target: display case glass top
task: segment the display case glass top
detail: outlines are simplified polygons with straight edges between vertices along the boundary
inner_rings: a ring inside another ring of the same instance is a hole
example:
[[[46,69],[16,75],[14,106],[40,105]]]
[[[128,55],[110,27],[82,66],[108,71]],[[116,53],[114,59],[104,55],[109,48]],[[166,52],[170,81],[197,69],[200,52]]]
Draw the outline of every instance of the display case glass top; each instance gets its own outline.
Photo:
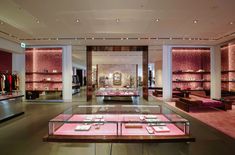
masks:
[[[181,142],[194,141],[195,139],[190,136],[189,126],[190,124],[188,120],[175,113],[168,109],[159,105],[89,105],[91,106],[86,105],[82,106],[75,106],[68,109],[54,118],[49,121],[48,135],[44,137],[44,141],[53,142],[119,142],[166,142]]]

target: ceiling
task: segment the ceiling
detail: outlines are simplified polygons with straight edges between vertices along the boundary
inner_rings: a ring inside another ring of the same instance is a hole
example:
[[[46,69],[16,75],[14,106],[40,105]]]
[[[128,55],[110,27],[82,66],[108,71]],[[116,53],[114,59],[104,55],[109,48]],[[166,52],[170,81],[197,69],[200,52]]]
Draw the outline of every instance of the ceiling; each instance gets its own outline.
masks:
[[[140,0],[42,0],[38,1],[34,0],[1,0],[0,11],[0,37],[19,43],[24,42],[28,45],[64,45],[71,44],[73,51],[73,61],[85,66],[86,62],[86,45],[149,45],[149,62],[155,62],[161,60],[162,56],[162,44],[169,44],[212,45],[221,43],[235,38],[235,1],[233,0]],[[114,56],[96,56],[93,63],[98,62],[102,59],[107,61],[106,63],[112,62]],[[122,55],[122,57],[129,59],[131,64],[135,62],[135,56],[126,56]],[[115,61],[119,61],[118,56],[115,56]]]
[[[235,38],[235,1],[233,0],[141,0],[39,0],[1,0],[0,11],[0,36],[16,42],[24,42],[28,45],[61,44],[71,44],[74,46],[83,45],[150,45],[175,44],[182,44],[213,45]]]

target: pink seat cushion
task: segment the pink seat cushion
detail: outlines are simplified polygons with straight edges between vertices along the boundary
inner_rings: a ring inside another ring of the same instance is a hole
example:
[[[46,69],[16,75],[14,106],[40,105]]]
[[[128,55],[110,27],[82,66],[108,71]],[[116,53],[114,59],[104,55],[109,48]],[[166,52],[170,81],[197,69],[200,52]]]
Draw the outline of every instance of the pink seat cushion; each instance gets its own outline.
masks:
[[[214,100],[206,98],[199,97],[195,96],[194,96],[191,98],[202,101],[202,105],[200,106],[209,106],[216,107],[220,107],[224,104],[220,101]]]
[[[202,106],[209,106],[218,107],[222,106],[223,103],[220,101],[218,101],[210,99],[204,99],[202,100],[203,104]]]

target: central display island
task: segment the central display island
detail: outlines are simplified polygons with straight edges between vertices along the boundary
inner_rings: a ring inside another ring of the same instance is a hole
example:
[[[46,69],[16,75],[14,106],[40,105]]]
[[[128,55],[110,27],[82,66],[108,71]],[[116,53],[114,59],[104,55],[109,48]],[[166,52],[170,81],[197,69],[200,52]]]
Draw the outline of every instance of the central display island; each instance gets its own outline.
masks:
[[[73,106],[49,121],[48,130],[48,134],[42,140],[46,142],[62,142],[93,143],[151,143],[174,142],[192,142],[196,139],[190,136],[190,125],[189,121],[177,114],[164,107],[157,105],[86,105],[84,106]]]
[[[138,99],[140,95],[138,90],[133,88],[99,88],[101,89],[97,90],[96,95],[97,100],[110,101],[119,101],[138,103]]]

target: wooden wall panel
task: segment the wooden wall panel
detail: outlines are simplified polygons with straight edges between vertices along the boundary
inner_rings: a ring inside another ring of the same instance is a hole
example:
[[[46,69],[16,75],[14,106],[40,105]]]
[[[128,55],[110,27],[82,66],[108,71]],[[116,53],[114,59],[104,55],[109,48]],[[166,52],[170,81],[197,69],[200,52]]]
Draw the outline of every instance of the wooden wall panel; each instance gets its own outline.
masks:
[[[143,57],[142,55],[143,61],[143,98],[147,100],[148,100],[148,46],[87,46],[87,101],[91,100],[92,98],[92,60],[92,52],[97,51],[97,52],[108,51],[129,51],[129,52],[134,51],[138,51],[143,52]]]
[[[143,98],[148,101],[148,46],[144,46],[143,51],[141,52],[143,52],[142,57],[143,61],[142,59],[143,64],[142,68],[143,72]]]
[[[86,60],[87,66],[87,84],[86,82],[87,86],[87,101],[90,101],[92,98],[93,89],[92,86],[92,52],[91,48],[87,47],[86,58],[87,62]]]

